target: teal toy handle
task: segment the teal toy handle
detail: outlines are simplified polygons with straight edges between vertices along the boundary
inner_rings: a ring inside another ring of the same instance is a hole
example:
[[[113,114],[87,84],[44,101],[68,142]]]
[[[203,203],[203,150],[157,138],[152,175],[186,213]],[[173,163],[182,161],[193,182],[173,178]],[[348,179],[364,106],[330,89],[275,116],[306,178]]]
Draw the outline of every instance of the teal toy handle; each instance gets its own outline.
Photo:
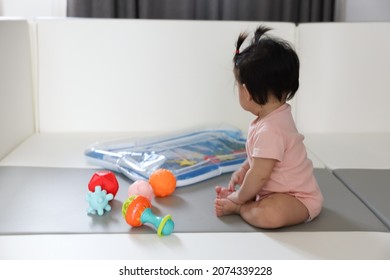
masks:
[[[171,217],[171,215],[167,215],[163,217],[156,216],[152,211],[151,208],[146,208],[143,212],[141,216],[140,221],[143,223],[150,223],[156,228],[158,236],[169,235],[173,232],[174,227],[174,223]]]

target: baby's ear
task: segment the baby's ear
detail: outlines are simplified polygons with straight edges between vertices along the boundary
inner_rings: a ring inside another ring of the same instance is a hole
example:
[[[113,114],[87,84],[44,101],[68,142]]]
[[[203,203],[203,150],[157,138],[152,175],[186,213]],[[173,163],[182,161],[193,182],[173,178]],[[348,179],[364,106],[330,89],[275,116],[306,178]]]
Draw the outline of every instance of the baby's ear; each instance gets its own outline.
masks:
[[[246,98],[248,101],[252,101],[253,99],[249,91],[246,86],[246,84],[243,84],[244,93]]]

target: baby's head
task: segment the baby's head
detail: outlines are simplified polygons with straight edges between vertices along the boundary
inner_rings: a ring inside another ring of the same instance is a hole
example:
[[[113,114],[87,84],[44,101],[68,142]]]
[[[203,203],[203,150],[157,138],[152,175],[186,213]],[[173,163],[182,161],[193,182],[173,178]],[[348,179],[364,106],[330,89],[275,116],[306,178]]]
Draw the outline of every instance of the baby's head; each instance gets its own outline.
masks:
[[[264,106],[268,101],[268,97],[271,93],[277,99],[282,102],[289,100],[294,96],[299,86],[299,60],[297,54],[290,45],[285,41],[265,35],[270,29],[261,25],[255,32],[254,37],[248,47],[241,51],[240,48],[248,35],[244,33],[239,35],[236,45],[236,53],[233,60],[234,64],[234,72],[237,82],[245,85],[254,101],[259,104]]]

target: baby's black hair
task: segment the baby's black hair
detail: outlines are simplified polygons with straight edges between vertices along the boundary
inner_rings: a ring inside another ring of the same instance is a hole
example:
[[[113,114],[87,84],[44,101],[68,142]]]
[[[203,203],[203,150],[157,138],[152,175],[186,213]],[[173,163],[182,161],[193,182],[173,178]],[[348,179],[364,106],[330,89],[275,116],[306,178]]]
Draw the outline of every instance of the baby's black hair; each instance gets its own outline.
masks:
[[[238,38],[236,44],[236,53],[233,60],[234,64],[234,71],[237,81],[246,86],[254,101],[261,105],[268,103],[268,94],[273,94],[279,101],[288,100],[293,98],[299,86],[299,59],[296,53],[289,43],[283,40],[263,35],[271,29],[260,25],[256,30],[250,45],[240,52],[240,47],[248,36],[246,33],[241,33]]]

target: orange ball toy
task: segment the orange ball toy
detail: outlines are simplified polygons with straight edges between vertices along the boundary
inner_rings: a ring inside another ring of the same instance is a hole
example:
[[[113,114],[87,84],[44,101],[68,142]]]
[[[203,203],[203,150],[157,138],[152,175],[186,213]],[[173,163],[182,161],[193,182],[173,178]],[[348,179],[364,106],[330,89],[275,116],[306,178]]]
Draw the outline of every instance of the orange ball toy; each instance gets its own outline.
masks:
[[[174,191],[176,187],[176,178],[173,173],[169,170],[165,169],[158,169],[152,173],[149,178],[149,183],[151,186],[156,197],[165,197],[171,195]]]

